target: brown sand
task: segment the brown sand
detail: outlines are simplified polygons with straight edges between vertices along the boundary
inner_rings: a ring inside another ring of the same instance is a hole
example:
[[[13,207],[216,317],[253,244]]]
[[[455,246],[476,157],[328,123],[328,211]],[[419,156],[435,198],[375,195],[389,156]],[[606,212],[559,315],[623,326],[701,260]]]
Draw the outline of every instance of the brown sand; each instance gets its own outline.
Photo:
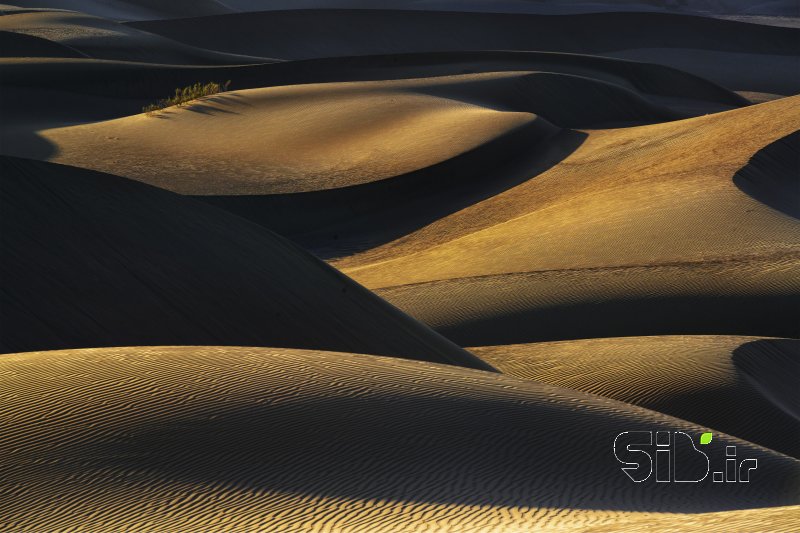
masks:
[[[753,337],[697,336],[664,336],[596,339],[472,348],[473,352],[506,374],[600,395],[644,407],[703,425],[796,457],[800,454],[800,405],[795,385],[800,379],[800,341],[784,339],[765,339]]]
[[[557,132],[549,123],[565,127],[599,126],[617,122],[656,122],[681,116],[666,108],[647,101],[631,90],[577,76],[547,73],[505,72],[393,81],[315,84],[236,91],[199,100],[184,108],[171,108],[152,117],[142,114],[109,121],[36,131],[38,140],[53,145],[51,161],[122,175],[183,194],[202,195],[260,195],[330,189],[356,185],[401,175],[435,165],[515,132],[533,128],[531,137],[545,138]],[[2,150],[11,156],[38,157],[40,148],[23,137],[15,138],[15,128],[8,128]],[[537,120],[537,113],[544,113],[544,120]],[[579,98],[582,105],[570,105]]]
[[[742,191],[733,180],[759,150],[800,128],[797,97],[700,118],[652,126],[591,132],[579,149],[551,169],[522,184],[444,218],[388,245],[334,262],[337,267],[407,311],[468,346],[599,336],[683,333],[734,333],[794,337],[797,327],[790,310],[796,305],[798,256],[800,245],[797,219],[771,207]],[[638,312],[622,321],[615,314],[632,300]],[[547,308],[555,312],[545,324],[536,323]],[[684,322],[693,322],[696,329],[686,330]],[[735,318],[740,313],[754,321]],[[707,301],[716,295],[718,304]],[[646,330],[635,331],[645,322]]]
[[[0,359],[0,408],[6,452],[0,460],[5,505],[0,528],[44,531],[174,530],[355,531],[616,531],[656,523],[668,531],[791,531],[798,512],[798,461],[717,432],[707,451],[719,455],[726,445],[736,445],[738,455],[759,460],[750,483],[638,485],[627,479],[610,450],[618,432],[634,429],[685,431],[695,438],[706,428],[620,402],[512,377],[440,365],[348,354],[275,349],[177,347],[100,349],[8,355]]]
[[[109,531],[432,532],[629,531],[794,532],[800,519],[798,340],[765,337],[799,337],[800,295],[800,121],[798,93],[798,30],[785,20],[787,1],[687,0],[675,10],[704,17],[644,12],[668,9],[655,0],[618,3],[460,0],[292,0],[124,0],[19,0],[23,7],[1,6],[0,101],[0,280],[0,363],[0,531]],[[759,463],[750,483],[633,483],[623,474],[610,446],[620,431],[685,431],[692,440],[711,430],[711,470],[722,470],[726,444]],[[141,107],[192,83],[231,79],[235,91],[146,117]],[[297,243],[340,268],[416,318],[410,317],[301,248]],[[704,15],[764,20],[772,27],[710,19]],[[463,13],[495,9],[508,14]]]
[[[5,157],[1,162],[3,279],[15,281],[4,286],[4,301],[0,309],[3,334],[0,343],[1,352],[41,349],[129,345],[182,344],[270,345],[349,350],[490,368],[475,357],[406,316],[301,249],[261,227],[204,204],[118,177],[64,166]]]

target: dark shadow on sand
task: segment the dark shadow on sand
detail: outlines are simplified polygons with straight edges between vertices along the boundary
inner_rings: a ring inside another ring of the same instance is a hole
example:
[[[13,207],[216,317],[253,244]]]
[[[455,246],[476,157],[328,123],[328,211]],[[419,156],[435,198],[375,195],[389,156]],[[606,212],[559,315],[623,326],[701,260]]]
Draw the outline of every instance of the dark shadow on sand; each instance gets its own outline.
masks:
[[[588,136],[584,132],[562,131],[553,135],[554,129],[541,119],[537,119],[534,123],[521,127],[477,148],[446,161],[411,173],[357,186],[302,193],[258,196],[202,196],[197,198],[249,219],[292,239],[322,258],[340,257],[371,248],[398,238],[452,213],[511,188],[553,167],[576,150]]]
[[[94,469],[126,472],[146,468],[147,474],[199,486],[218,486],[245,491],[269,491],[338,498],[499,507],[503,506],[696,513],[792,504],[800,501],[793,489],[797,468],[788,458],[739,442],[739,455],[758,458],[758,475],[747,485],[696,483],[634,484],[624,475],[611,450],[617,434],[630,430],[679,429],[666,420],[655,426],[638,424],[625,416],[609,416],[570,402],[543,401],[532,403],[518,399],[466,394],[438,394],[423,383],[416,393],[403,394],[369,384],[352,396],[343,393],[314,396],[300,388],[298,394],[258,405],[227,402],[161,423],[131,428],[124,437],[103,443],[83,443],[74,452],[76,457],[91,457]],[[719,459],[730,440],[719,436],[707,450]],[[70,464],[68,451],[60,457],[65,464]]]
[[[795,218],[800,218],[800,130],[784,137],[761,149],[733,177],[734,184],[745,193],[770,207]]]

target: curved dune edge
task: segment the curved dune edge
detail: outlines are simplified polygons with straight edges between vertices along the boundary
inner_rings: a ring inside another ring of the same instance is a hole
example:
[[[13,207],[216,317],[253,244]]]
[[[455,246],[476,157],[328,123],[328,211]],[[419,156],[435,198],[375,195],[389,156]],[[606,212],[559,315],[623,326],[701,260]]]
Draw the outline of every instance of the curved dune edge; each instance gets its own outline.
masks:
[[[703,428],[668,416],[595,396],[501,375],[432,364],[351,354],[258,348],[161,347],[157,348],[118,348],[12,354],[0,357],[0,411],[8,453],[0,457],[5,528],[49,530],[246,528],[255,524],[275,532],[313,525],[347,531],[412,531],[428,526],[441,530],[522,531],[541,526],[600,531],[653,518],[676,528],[739,524],[744,527],[781,526],[796,509],[760,509],[766,507],[798,505],[797,488],[798,461],[725,435],[716,434],[709,453],[736,444],[740,456],[758,458],[758,469],[748,484],[667,484],[655,492],[630,482],[611,455],[611,443],[618,432],[633,429],[667,429],[699,434]]]
[[[333,82],[391,80],[496,72],[549,72],[575,75],[607,82],[653,97],[668,97],[668,102],[698,105],[702,103],[736,107],[748,104],[749,100],[700,77],[665,66],[583,54],[531,51],[469,51],[393,54],[326,58],[252,65],[223,65],[211,67],[180,66],[85,59],[68,61],[56,59],[22,58],[0,60],[2,72],[1,82],[5,85],[50,85],[68,88],[72,91],[114,96],[141,97],[144,90],[150,97],[160,97],[177,86],[183,86],[206,77],[213,72],[218,79],[233,79],[237,88],[247,88]],[[700,114],[719,109],[700,106],[696,111]]]
[[[15,281],[5,285],[0,317],[3,327],[0,351],[130,345],[183,344],[267,345],[339,350],[414,357],[490,370],[488,365],[389,305],[300,248],[264,228],[194,200],[111,175],[42,162],[2,157],[0,161],[1,220],[4,260],[0,264],[2,279]]]
[[[99,123],[42,131],[40,135],[59,149],[51,161],[113,172],[179,193],[196,195],[229,194],[235,195],[297,192],[343,187],[387,178],[439,163],[534,122],[537,117],[531,113],[497,110],[451,97],[426,94],[426,85],[446,84],[449,80],[311,85],[234,91],[201,100],[185,108],[171,108],[155,116],[140,115]],[[558,130],[542,120],[537,126],[544,135]],[[168,140],[176,138],[185,139],[176,145]],[[202,130],[203,135],[185,135]]]
[[[800,218],[800,143],[800,130],[774,142],[758,151],[743,168],[739,170],[733,178],[734,183],[743,191],[764,203],[772,207],[796,218]]]
[[[588,132],[588,138],[571,155],[536,177],[439,220],[383,246],[332,262],[338,269],[462,345],[486,345],[615,336],[708,333],[795,337],[798,333],[791,310],[797,309],[800,222],[740,191],[732,178],[761,148],[799,129],[798,96],[705,117],[643,127]]]
[[[558,342],[471,348],[471,351],[506,374],[600,395],[647,408],[707,426],[795,457],[800,456],[800,447],[795,438],[800,432],[800,418],[787,409],[800,374],[800,341],[751,337],[701,336],[665,336],[661,337],[634,337],[578,340]]]
[[[351,186],[397,176],[438,164],[531,124],[540,116],[538,131],[552,135],[557,131],[550,123],[563,127],[650,122],[677,118],[682,115],[652,103],[630,89],[580,76],[542,72],[503,72],[395,81],[316,84],[233,91],[196,101],[184,108],[171,108],[154,116],[138,115],[109,121],[37,131],[39,136],[54,147],[50,161],[114,173],[183,194],[200,195],[259,195],[303,192]],[[36,158],[25,145],[11,139],[3,150],[13,155]],[[486,161],[487,168],[500,162]]]
[[[55,9],[80,12],[115,20],[151,20],[161,18],[170,18],[186,16],[206,16],[230,13],[232,11],[215,0],[171,0],[167,2],[156,0],[8,0],[14,3],[2,11],[9,13],[24,11],[51,11]]]
[[[132,26],[186,43],[232,52],[287,59],[415,52],[441,52],[459,50],[543,50],[623,57],[674,67],[711,80],[732,90],[757,91],[787,95],[798,94],[800,86],[794,72],[799,29],[766,26],[689,15],[654,13],[597,13],[558,16],[451,12],[339,9],[274,11],[171,20],[132,22]],[[350,32],[351,27],[361,28],[359,32]]]
[[[611,12],[646,12],[687,13],[705,16],[738,17],[745,20],[754,19],[760,23],[767,23],[773,19],[778,22],[782,19],[793,20],[797,15],[795,7],[791,0],[754,2],[750,0],[728,1],[723,4],[702,0],[664,6],[639,0],[599,2],[595,1],[573,2],[540,2],[521,0],[503,2],[502,7],[492,0],[478,1],[448,0],[385,0],[379,4],[371,1],[335,0],[270,0],[267,4],[260,0],[232,0],[172,1],[167,4],[150,0],[121,1],[117,0],[15,0],[15,4],[22,6],[32,5],[89,12],[96,15],[129,20],[147,20],[185,16],[204,16],[234,12],[297,9],[331,9],[344,8],[484,12],[499,12],[525,14],[565,14]]]
[[[741,192],[732,182],[732,177],[759,149],[800,128],[799,96],[717,114],[663,124],[613,130],[592,131],[580,148],[555,167],[535,178],[382,247],[334,262],[339,268],[370,288],[378,288],[476,276],[564,269],[667,264],[694,258],[706,260],[739,258],[744,248],[757,253],[791,252],[800,249],[797,220],[777,212]],[[733,232],[745,220],[745,228]]]
[[[752,335],[779,337],[800,337],[796,317],[800,310],[797,296],[800,292],[800,252],[719,262],[692,262],[646,267],[584,269],[484,276],[377,289],[376,294],[462,346],[494,345],[606,337],[685,334]]]
[[[0,17],[0,30],[49,41],[53,47],[60,46],[87,57],[97,59],[151,62],[155,63],[204,65],[209,64],[241,64],[258,62],[259,58],[247,55],[224,53],[184,44],[144,31],[129,27],[107,19],[76,12],[36,10],[12,11]],[[30,48],[30,41],[20,37],[16,42],[8,41],[14,47],[3,49],[3,56],[31,57],[38,47]]]
[[[800,247],[800,221],[739,190],[733,178],[759,150],[799,129],[798,96],[705,117],[644,127],[588,132],[588,137],[572,154],[534,178],[445,217],[388,244],[331,262],[334,266],[462,346],[490,345],[601,337],[678,334],[728,334],[795,337],[800,333],[796,322]]]
[[[293,10],[230,14],[217,16],[132,22],[127,25],[191,44],[203,43],[216,49],[237,53],[253,53],[289,59],[419,51],[488,50],[545,50],[582,53],[615,51],[642,48],[655,41],[665,50],[693,48],[717,51],[738,51],[792,55],[797,45],[790,40],[799,33],[793,29],[763,26],[682,14],[635,13],[617,12],[567,15],[563,16],[356,9],[333,9],[329,10]],[[364,24],[358,33],[345,36],[349,24]],[[459,27],[459,33],[440,31],[444,27]],[[619,31],[635,24],[641,32]],[[757,50],[751,45],[760,40]]]

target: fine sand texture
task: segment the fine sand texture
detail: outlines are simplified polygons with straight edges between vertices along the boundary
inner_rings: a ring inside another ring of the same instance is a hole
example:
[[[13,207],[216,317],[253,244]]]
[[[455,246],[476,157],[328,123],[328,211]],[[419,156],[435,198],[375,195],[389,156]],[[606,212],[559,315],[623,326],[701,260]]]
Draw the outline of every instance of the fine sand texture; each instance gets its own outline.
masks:
[[[14,0],[0,5],[0,533],[621,533],[625,532],[796,533],[800,522],[800,16],[795,0]]]
[[[403,356],[488,369],[488,365],[406,316],[298,247],[261,227],[194,200],[114,176],[64,166],[6,157],[0,159],[2,202],[2,279],[15,281],[4,285],[0,321],[4,325],[0,352],[60,348],[166,344],[202,344],[296,346]]]
[[[648,102],[631,91],[576,76],[541,73],[518,73],[508,72],[395,81],[305,85],[236,91],[202,99],[182,108],[174,107],[151,115],[143,114],[107,121],[37,131],[39,142],[51,144],[54,154],[47,160],[121,175],[183,194],[200,195],[264,195],[340,188],[407,174],[442,162],[487,145],[502,137],[525,137],[529,150],[558,131],[555,126],[586,127],[618,122],[657,122],[680,117],[665,107]],[[2,145],[5,152],[25,157],[37,157],[39,144],[15,139],[12,133]],[[585,99],[582,106],[569,106],[570,96]],[[509,143],[508,157],[514,156],[514,143]]]
[[[630,481],[610,452],[616,434],[633,429],[683,431],[689,451],[706,428],[624,403],[532,381],[441,365],[341,353],[248,348],[165,347],[104,349],[10,354],[0,359],[0,401],[6,451],[0,459],[0,493],[5,501],[0,528],[21,531],[224,531],[529,531],[618,531],[660,523],[666,531],[790,531],[797,522],[799,461],[720,433],[703,449],[719,461],[727,446],[736,446],[738,457],[758,460],[749,483],[671,483],[645,487]]]
[[[693,119],[638,128],[592,131],[577,150],[550,169],[525,182],[443,218],[386,245],[333,262],[347,274],[463,345],[486,345],[608,336],[710,333],[796,337],[800,222],[794,217],[759,200],[767,192],[748,194],[741,183],[764,182],[759,191],[778,189],[788,196],[796,185],[796,130],[800,128],[797,97]],[[775,152],[775,142],[782,158],[768,157],[759,151]],[[787,178],[774,178],[778,166]]]
[[[593,339],[473,348],[470,350],[506,374],[600,395],[664,413],[727,433],[795,457],[800,456],[800,397],[795,389],[800,377],[800,341],[788,339],[768,339],[752,337],[705,336],[664,336]]]
[[[175,67],[82,59],[11,59],[0,62],[3,115],[8,120],[0,136],[0,153],[47,160],[113,173],[203,199],[287,235],[326,258],[380,245],[544,171],[573,151],[586,135],[571,128],[651,123],[735,108],[747,104],[741,97],[701,79],[666,67],[588,56],[549,53],[469,52],[341,58],[231,67]],[[140,115],[141,107],[196,79],[231,79],[234,87],[259,87],[198,100],[184,108],[171,108],[152,116]]]

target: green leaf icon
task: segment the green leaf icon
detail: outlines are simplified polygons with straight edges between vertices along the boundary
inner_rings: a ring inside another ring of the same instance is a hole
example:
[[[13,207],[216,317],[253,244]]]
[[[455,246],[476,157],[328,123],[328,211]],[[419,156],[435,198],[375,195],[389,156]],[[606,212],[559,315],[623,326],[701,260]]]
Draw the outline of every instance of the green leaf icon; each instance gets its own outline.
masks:
[[[712,440],[713,435],[709,432],[710,433],[703,433],[700,438],[700,444],[703,445],[709,444]]]

